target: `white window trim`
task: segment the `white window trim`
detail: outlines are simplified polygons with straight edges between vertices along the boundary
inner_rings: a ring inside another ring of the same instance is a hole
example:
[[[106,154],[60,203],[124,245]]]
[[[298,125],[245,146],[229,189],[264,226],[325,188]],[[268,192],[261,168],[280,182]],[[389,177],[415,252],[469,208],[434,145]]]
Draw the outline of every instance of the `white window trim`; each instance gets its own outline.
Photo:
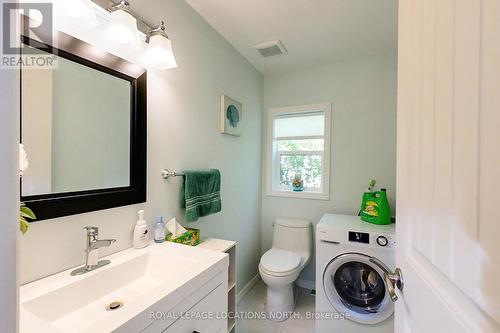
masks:
[[[331,103],[322,103],[290,107],[270,108],[268,111],[267,128],[266,167],[266,196],[272,196],[285,197],[306,199],[329,200],[330,196],[330,171],[331,149],[332,108]],[[272,171],[279,172],[279,168],[276,166],[278,161],[277,157],[286,152],[276,152],[276,148],[274,134],[274,119],[277,114],[288,114],[308,112],[313,110],[324,112],[325,118],[324,151],[320,152],[314,151],[304,151],[300,154],[322,155],[322,179],[323,183],[322,192],[305,190],[301,192],[295,192],[290,189],[286,189],[275,186],[275,176]]]

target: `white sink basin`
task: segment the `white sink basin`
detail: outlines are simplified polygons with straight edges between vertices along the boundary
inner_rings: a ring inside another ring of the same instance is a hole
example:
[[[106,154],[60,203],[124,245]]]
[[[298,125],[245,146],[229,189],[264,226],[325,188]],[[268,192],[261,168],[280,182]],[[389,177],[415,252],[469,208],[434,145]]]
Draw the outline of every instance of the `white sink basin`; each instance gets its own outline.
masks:
[[[171,243],[154,244],[142,250],[130,249],[106,257],[112,263],[81,276],[70,276],[72,269],[20,287],[20,332],[111,332],[146,310],[152,305],[165,298],[171,296],[171,305],[173,306],[189,295],[192,290],[193,279],[198,279],[202,283],[213,277],[217,273],[216,264],[228,266],[225,254]],[[113,302],[120,302],[124,306],[111,311],[106,307]]]

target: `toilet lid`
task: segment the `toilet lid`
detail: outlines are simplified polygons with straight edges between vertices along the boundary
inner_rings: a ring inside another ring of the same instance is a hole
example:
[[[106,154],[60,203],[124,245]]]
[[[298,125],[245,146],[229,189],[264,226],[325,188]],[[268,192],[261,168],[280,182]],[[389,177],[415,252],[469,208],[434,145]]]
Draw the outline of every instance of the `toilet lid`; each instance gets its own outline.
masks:
[[[301,258],[297,253],[276,249],[270,249],[263,255],[260,262],[263,268],[271,272],[281,273],[293,270],[300,266]]]

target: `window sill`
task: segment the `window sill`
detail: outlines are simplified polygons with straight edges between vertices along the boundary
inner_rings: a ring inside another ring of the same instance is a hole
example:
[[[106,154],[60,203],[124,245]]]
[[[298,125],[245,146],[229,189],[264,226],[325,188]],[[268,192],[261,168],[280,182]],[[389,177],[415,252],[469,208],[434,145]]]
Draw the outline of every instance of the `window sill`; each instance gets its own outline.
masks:
[[[302,199],[319,200],[323,200],[328,201],[329,199],[329,193],[323,193],[308,191],[296,192],[289,190],[268,190],[266,194],[268,196],[282,197],[291,198]]]

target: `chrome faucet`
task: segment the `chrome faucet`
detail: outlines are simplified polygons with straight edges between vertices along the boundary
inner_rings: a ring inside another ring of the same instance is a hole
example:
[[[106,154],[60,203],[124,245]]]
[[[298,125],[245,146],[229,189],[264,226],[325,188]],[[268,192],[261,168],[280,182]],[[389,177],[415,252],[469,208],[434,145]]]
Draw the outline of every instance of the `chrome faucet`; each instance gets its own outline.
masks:
[[[86,261],[85,265],[71,272],[72,276],[84,274],[91,271],[104,266],[111,262],[108,260],[98,260],[98,249],[102,247],[108,247],[116,241],[115,239],[108,239],[102,240],[98,239],[98,227],[87,226],[83,228],[86,230],[87,239],[86,248]]]

